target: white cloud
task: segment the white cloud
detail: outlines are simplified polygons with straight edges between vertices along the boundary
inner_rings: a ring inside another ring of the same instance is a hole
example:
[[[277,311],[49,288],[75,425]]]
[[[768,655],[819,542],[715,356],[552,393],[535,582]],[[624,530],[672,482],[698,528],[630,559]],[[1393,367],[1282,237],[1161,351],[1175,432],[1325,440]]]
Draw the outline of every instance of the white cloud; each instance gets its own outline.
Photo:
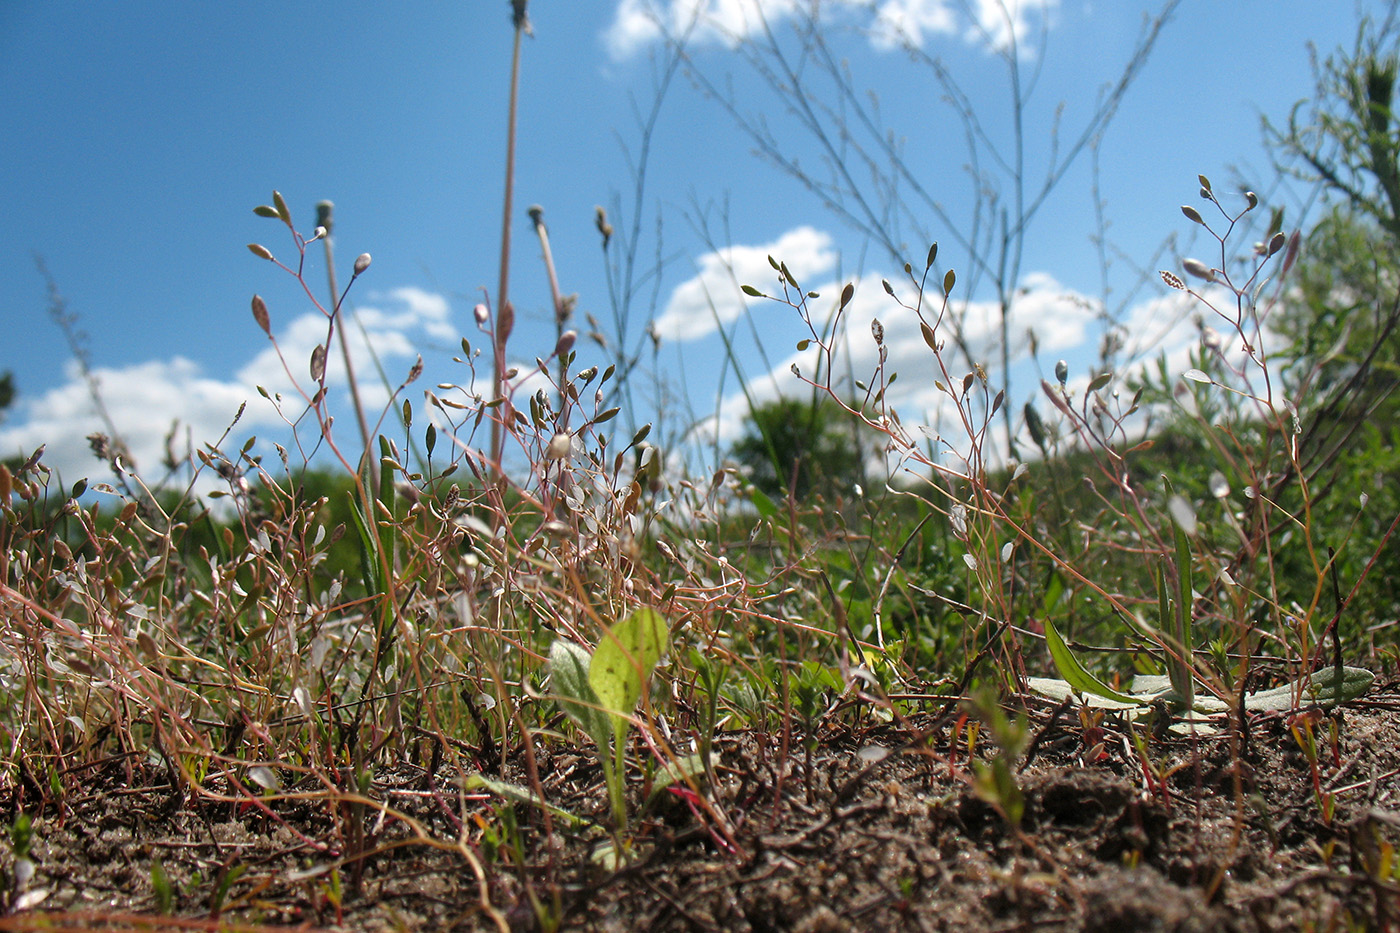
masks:
[[[878,49],[887,50],[907,43],[920,48],[925,40],[925,34],[945,35],[954,33],[957,28],[956,18],[946,0],[889,0],[879,6],[878,12],[872,25],[872,42]]]
[[[663,340],[688,341],[707,336],[740,316],[746,307],[762,300],[745,296],[739,286],[749,285],[770,294],[777,276],[768,260],[770,256],[785,265],[803,288],[810,288],[809,282],[834,270],[838,257],[831,235],[804,225],[787,232],[773,242],[756,246],[731,246],[704,255],[697,260],[698,274],[674,289],[663,313],[655,320],[655,330]]]
[[[1034,34],[1030,20],[1030,14],[1037,15],[1045,26],[1050,25],[1049,20],[1058,9],[1059,0],[976,0],[973,10],[975,21],[967,31],[968,41],[975,44],[986,44],[999,51],[1007,49],[1014,39],[1023,54],[1032,51],[1025,45]]]
[[[1031,15],[1037,15],[1043,23],[1059,6],[1059,0],[977,0],[965,6],[945,0],[884,0],[876,5],[864,0],[827,0],[826,9],[845,10],[847,19],[869,13],[863,24],[875,49],[886,50],[908,44],[920,47],[933,36],[961,35],[971,44],[999,50],[1006,49],[1013,36],[1021,44],[1032,34]],[[604,34],[604,42],[613,60],[625,60],[665,36],[687,36],[690,43],[733,45],[797,15],[809,16],[823,8],[810,0],[619,0],[613,21]]]
[[[613,22],[604,35],[604,41],[610,55],[616,61],[624,60],[661,38],[663,33],[662,27],[649,8],[648,0],[620,0]]]
[[[407,309],[410,325],[421,325],[426,333],[436,338],[455,342],[459,337],[459,332],[450,322],[451,308],[445,297],[437,293],[428,292],[413,286],[404,286],[385,293],[371,293],[370,300],[386,299],[402,303]],[[359,313],[363,324],[363,316],[368,309],[362,309]]]
[[[285,322],[272,321],[273,332],[288,364],[285,369],[271,343],[235,370],[231,379],[219,379],[206,374],[198,363],[181,356],[93,370],[102,401],[143,479],[158,480],[165,453],[165,438],[177,421],[176,452],[184,452],[187,438],[196,447],[219,440],[244,402],[248,403],[230,445],[234,453],[245,437],[257,433],[288,444],[285,425],[273,406],[256,392],[258,385],[284,397],[284,414],[295,420],[305,406],[296,390],[315,391],[308,371],[312,348],[326,339],[327,322],[319,312],[309,312]],[[359,381],[372,418],[386,401],[427,338],[456,337],[445,298],[410,286],[371,295],[373,303],[358,309],[358,322],[347,329]],[[0,430],[0,456],[28,455],[41,444],[47,445],[43,462],[70,481],[84,476],[107,480],[107,468],[93,457],[86,437],[93,432],[112,433],[95,408],[88,385],[75,361],[67,363],[63,384],[33,397],[22,396]],[[346,427],[352,423],[344,365],[338,343],[327,358],[326,379],[333,409]],[[383,387],[369,356],[372,347],[394,385]]]
[[[178,356],[169,360],[151,361],[120,368],[97,368],[94,372],[101,397],[136,465],[155,482],[165,450],[165,440],[176,420],[180,423],[175,442],[183,448],[186,428],[192,430],[194,443],[215,441],[232,422],[240,406],[250,395],[246,386],[205,377],[196,363]],[[65,371],[67,382],[32,399],[21,399],[12,426],[0,427],[0,455],[28,454],[41,445],[47,445],[43,462],[69,482],[84,477],[109,480],[108,469],[95,459],[86,437],[93,433],[110,434],[110,429],[99,416],[77,364],[71,361]],[[250,414],[242,424],[251,430],[271,419]]]
[[[762,31],[765,23],[772,24],[795,13],[803,0],[620,0],[613,22],[604,35],[604,41],[614,60],[623,60],[668,34],[674,36],[688,35],[690,40],[704,44],[720,43],[730,46]],[[854,0],[836,0],[837,5],[850,5]]]

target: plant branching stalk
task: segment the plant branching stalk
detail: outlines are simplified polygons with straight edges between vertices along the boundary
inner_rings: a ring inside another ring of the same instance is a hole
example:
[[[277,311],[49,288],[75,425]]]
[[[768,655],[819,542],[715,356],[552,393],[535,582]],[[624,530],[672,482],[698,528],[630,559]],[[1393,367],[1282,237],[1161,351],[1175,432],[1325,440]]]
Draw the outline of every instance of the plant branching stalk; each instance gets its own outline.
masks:
[[[379,468],[376,459],[371,456],[371,436],[358,385],[348,341],[346,325],[342,319],[339,330],[340,346],[346,371],[347,381],[363,444],[363,459],[368,460],[372,484],[377,486]],[[317,203],[317,227],[325,227],[326,235],[322,238],[325,255],[332,315],[340,317],[343,305],[343,297],[339,289],[335,268],[332,240],[333,222],[333,202],[327,200]]]

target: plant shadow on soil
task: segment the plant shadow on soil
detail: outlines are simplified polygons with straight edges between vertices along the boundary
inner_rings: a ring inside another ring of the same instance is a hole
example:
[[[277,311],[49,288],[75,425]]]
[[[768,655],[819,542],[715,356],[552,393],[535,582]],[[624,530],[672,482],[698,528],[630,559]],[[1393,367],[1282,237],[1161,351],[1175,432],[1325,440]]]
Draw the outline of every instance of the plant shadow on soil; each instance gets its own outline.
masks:
[[[523,860],[504,847],[483,864],[494,920],[479,908],[481,885],[456,847],[464,823],[471,837],[506,804],[463,797],[457,776],[404,765],[377,775],[370,795],[417,821],[440,845],[429,846],[402,820],[363,817],[371,855],[343,868],[342,914],[337,917],[318,867],[335,861],[306,842],[333,838],[326,803],[319,787],[291,788],[269,804],[276,820],[254,807],[173,796],[165,775],[117,760],[92,773],[87,792],[34,817],[33,876],[26,889],[46,895],[36,909],[0,919],[0,929],[267,929],[269,925],[367,930],[538,928],[528,888],[567,930],[787,931],[928,930],[1233,931],[1395,929],[1400,921],[1400,806],[1400,683],[1391,682],[1323,719],[1315,731],[1339,736],[1319,743],[1316,773],[1283,715],[1254,718],[1246,755],[1232,757],[1230,736],[1151,738],[1145,768],[1122,723],[1104,722],[1102,749],[1086,749],[1078,718],[1043,704],[1030,711],[1035,754],[1017,775],[1026,803],[1019,831],[975,792],[967,777],[966,744],[954,753],[946,728],[916,751],[904,730],[880,723],[821,734],[809,775],[795,737],[784,768],[780,736],[730,732],[716,738],[720,762],[708,799],[729,826],[734,852],[677,795],[636,822],[636,857],[619,871],[605,871],[593,858],[600,834],[543,833],[537,809],[514,805]],[[539,742],[535,762],[548,799],[576,813],[606,816],[602,776],[590,751]],[[172,882],[174,917],[157,919],[151,869],[155,856]],[[214,893],[232,873],[222,897],[224,927],[211,923]],[[22,786],[4,803],[11,814],[24,804]],[[1319,790],[1333,799],[1330,821],[1319,803]],[[897,751],[872,765],[872,747]],[[1161,785],[1144,775],[1168,773]]]

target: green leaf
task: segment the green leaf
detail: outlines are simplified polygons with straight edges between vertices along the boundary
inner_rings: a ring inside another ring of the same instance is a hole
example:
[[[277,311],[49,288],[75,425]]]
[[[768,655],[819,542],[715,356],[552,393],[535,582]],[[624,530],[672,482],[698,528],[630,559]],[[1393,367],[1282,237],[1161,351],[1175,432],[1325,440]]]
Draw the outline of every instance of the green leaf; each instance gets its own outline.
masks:
[[[590,657],[586,649],[569,640],[560,638],[551,645],[549,663],[550,681],[560,708],[590,736],[598,747],[600,756],[606,758],[610,729],[608,715],[603,711],[601,702],[589,682]]]
[[[692,778],[703,778],[707,771],[706,760],[698,753],[691,753],[666,762],[656,774],[652,785],[651,796],[654,797],[667,788],[677,783],[682,783]],[[717,767],[720,757],[711,751],[709,758],[709,768]]]
[[[585,826],[587,821],[561,808],[549,803],[529,788],[490,778],[480,774],[470,774],[463,781],[464,790],[484,789],[513,802],[529,804],[548,811],[555,816],[562,819],[572,826]]]
[[[1313,703],[1328,706],[1352,700],[1364,695],[1374,681],[1373,673],[1362,668],[1343,667],[1340,678],[1335,668],[1329,667],[1314,674],[1307,683],[1293,682],[1276,688],[1247,695],[1244,703],[1248,709],[1262,711],[1292,710],[1294,703],[1294,694],[1301,692],[1300,703],[1304,705]]]
[[[1112,372],[1105,372],[1100,374],[1092,379],[1087,388],[1087,392],[1094,392],[1103,388],[1112,380],[1113,376]]]
[[[751,297],[763,297],[763,293],[752,286],[744,284],[746,285],[741,285],[741,290],[747,295]]]
[[[360,504],[353,491],[347,491],[352,521],[360,541],[360,561],[363,580],[367,591],[373,595],[380,595],[383,591],[376,538],[371,534]]]
[[[1174,646],[1180,653],[1180,657],[1168,656],[1167,668],[1174,691],[1185,707],[1190,707],[1194,698],[1194,680],[1191,661],[1193,646],[1192,613],[1192,568],[1190,546],[1185,529],[1174,513],[1172,518],[1175,537],[1176,553],[1176,573],[1178,588],[1175,624],[1167,630],[1178,643]]]
[[[604,709],[612,715],[615,737],[620,742],[625,736],[631,714],[642,694],[646,682],[655,666],[668,647],[669,637],[666,622],[654,609],[639,609],[604,633],[589,665],[588,682]]]
[[[755,487],[752,491],[752,499],[757,510],[762,518],[771,520],[778,515],[778,509],[769,496]]]
[[[1132,696],[1114,690],[1101,681],[1082,666],[1057,631],[1048,617],[1044,622],[1047,645],[1057,669],[1063,679],[1070,687],[1079,692],[1092,694],[1134,706],[1139,705],[1144,701]]]

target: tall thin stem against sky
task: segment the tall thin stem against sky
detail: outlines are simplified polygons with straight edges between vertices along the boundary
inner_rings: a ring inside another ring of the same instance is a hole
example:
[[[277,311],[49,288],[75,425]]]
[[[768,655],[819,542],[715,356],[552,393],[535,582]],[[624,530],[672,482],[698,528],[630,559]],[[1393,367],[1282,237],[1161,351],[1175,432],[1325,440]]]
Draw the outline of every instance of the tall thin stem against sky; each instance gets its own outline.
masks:
[[[514,324],[514,311],[509,298],[510,244],[512,225],[519,77],[522,39],[529,26],[526,9],[528,0],[512,0],[514,33],[509,96],[505,180],[503,198],[501,252],[494,327],[493,366],[493,397],[504,399],[506,395],[506,345]],[[499,471],[504,449],[504,423],[509,417],[510,404],[508,398],[491,422],[491,457],[493,468]]]

